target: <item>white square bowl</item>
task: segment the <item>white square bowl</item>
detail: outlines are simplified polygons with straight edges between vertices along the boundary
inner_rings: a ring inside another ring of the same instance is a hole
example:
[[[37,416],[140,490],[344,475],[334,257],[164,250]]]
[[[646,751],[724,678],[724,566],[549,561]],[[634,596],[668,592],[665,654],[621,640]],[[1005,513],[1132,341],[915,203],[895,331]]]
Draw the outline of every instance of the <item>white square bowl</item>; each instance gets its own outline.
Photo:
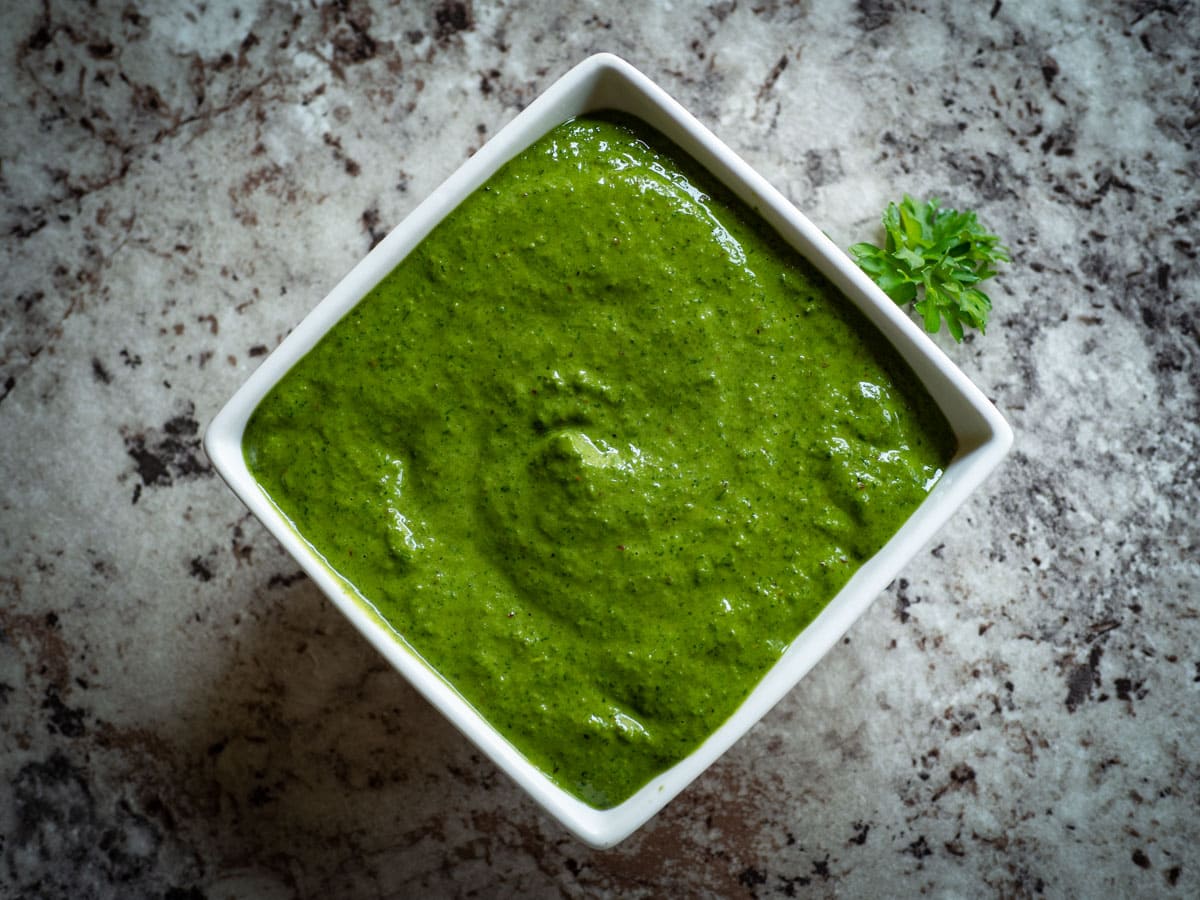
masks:
[[[886,586],[998,464],[1012,443],[1012,432],[997,410],[935,344],[837,247],[758,174],[648,78],[616,56],[600,54],[583,61],[553,85],[444,182],[357,265],[258,368],[212,421],[205,434],[205,449],[220,475],[368,641],[470,740],[578,838],[597,849],[612,846],[642,825],[699,775],[779,701],[842,636]],[[655,127],[759,214],[857,306],[897,350],[945,413],[959,445],[955,456],[928,497],[885,546],[863,566],[795,640],[733,715],[693,753],[657,777],[620,805],[606,810],[595,809],[566,792],[526,759],[437,674],[402,642],[388,624],[327,568],[268,499],[246,466],[241,444],[246,423],[261,400],[339,319],[389,273],[443,218],[509,160],[554,127],[574,116],[607,109],[628,113]]]

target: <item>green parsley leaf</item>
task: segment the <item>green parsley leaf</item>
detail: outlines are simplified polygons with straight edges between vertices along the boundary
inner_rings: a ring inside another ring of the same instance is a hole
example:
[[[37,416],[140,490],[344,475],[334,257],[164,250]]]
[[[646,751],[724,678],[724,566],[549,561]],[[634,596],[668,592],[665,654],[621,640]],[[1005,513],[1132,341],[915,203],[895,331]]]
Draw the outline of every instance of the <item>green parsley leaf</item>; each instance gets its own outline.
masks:
[[[867,242],[850,246],[851,257],[900,306],[912,305],[929,333],[937,333],[943,322],[956,341],[962,341],[964,325],[985,332],[991,300],[977,285],[996,274],[994,263],[1010,261],[1009,250],[979,224],[975,212],[941,208],[936,198],[920,205],[906,194],[900,204],[890,203],[882,216],[886,237],[883,249]]]

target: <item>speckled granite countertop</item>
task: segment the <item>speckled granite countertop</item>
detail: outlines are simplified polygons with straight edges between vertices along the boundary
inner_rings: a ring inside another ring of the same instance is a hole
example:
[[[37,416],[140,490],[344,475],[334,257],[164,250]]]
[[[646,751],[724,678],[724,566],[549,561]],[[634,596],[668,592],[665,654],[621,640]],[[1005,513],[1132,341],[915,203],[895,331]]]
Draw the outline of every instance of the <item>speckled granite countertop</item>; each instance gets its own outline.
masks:
[[[569,2],[393,4],[290,2],[45,3],[19,2],[0,21],[0,196],[4,282],[0,325],[0,895],[201,897],[626,896],[1200,896],[1200,491],[1200,269],[1196,236],[1200,203],[1200,11],[1188,3],[926,3],[723,2],[659,9]],[[1015,454],[825,660],[771,715],[650,825],[614,851],[589,852],[549,821],[368,649],[214,476],[198,444],[202,427],[267,352],[380,237],[471,152],[573,63],[602,48],[625,56],[678,97],[842,245],[877,236],[877,212],[903,190],[973,208],[1012,245],[1016,260],[992,290],[997,309],[989,335],[945,348],[1013,422]]]

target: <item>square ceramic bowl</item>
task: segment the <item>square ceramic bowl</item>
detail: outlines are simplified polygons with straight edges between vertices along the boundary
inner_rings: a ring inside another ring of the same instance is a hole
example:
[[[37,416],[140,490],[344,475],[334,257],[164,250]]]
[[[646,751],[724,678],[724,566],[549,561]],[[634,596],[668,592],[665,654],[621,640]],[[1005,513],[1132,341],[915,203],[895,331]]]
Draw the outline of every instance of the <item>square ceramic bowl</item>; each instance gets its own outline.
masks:
[[[213,420],[205,435],[205,448],[221,476],[369,642],[470,740],[578,838],[597,849],[613,845],[641,826],[699,775],[779,701],[843,635],[910,558],[916,554],[1002,459],[1013,440],[1011,430],[990,402],[908,317],[837,247],[760,176],[654,83],[621,59],[603,53],[587,59],[561,78],[446,180],[351,271],[264,362]],[[659,130],[756,211],[854,303],[898,350],[945,413],[958,440],[958,452],[929,496],[889,542],[863,566],[797,639],[731,717],[690,755],[614,808],[599,811],[566,792],[526,759],[434,671],[427,667],[319,558],[268,499],[246,467],[241,445],[245,425],[262,398],[321,337],[386,275],[463,199],[484,183],[499,167],[554,127],[573,116],[605,109],[627,112]]]

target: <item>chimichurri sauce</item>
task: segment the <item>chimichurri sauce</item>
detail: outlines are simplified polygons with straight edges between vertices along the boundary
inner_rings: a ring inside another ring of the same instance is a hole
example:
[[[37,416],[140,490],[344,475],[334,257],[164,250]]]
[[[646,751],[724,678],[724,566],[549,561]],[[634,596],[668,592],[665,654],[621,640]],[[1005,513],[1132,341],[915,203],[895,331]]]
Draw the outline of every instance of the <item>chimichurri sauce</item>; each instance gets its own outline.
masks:
[[[863,561],[876,552],[924,498],[955,449],[946,421],[892,350],[814,269],[673,146],[638,121],[601,117],[575,119],[550,132],[466,200],[300,361],[258,407],[245,432],[244,452],[252,473],[306,541],[443,677],[526,756],[563,787],[594,807],[613,807],[695,748],[725,720]]]

